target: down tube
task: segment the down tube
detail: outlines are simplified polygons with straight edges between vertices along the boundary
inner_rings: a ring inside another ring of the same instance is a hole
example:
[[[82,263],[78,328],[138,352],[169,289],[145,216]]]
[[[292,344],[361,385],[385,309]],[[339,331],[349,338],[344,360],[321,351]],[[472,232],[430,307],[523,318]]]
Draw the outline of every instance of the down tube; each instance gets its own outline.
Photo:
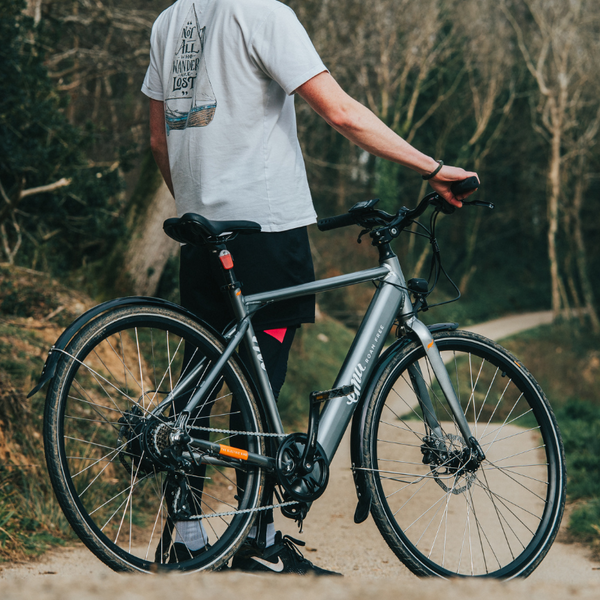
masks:
[[[334,387],[353,384],[356,392],[348,396],[329,400],[322,412],[318,432],[318,441],[324,450],[329,462],[331,462],[354,412],[362,390],[369,378],[385,343],[388,334],[396,317],[405,292],[397,287],[383,282],[377,290],[336,380]]]

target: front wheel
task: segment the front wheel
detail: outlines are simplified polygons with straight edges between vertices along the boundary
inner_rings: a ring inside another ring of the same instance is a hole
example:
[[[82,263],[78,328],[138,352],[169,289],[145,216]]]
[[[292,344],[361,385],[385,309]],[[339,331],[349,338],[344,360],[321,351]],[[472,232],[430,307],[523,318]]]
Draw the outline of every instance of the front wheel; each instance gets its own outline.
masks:
[[[223,351],[223,342],[196,321],[171,309],[143,305],[112,309],[78,332],[63,353],[47,395],[44,428],[45,451],[50,478],[60,504],[70,524],[88,548],[112,569],[148,572],[163,570],[195,571],[222,567],[244,540],[254,520],[263,493],[264,473],[260,468],[214,459],[174,441],[176,418]],[[261,412],[236,358],[230,358],[204,402],[189,417],[186,427],[189,436],[242,448],[263,455],[265,450]],[[172,402],[164,402],[182,378],[196,369],[188,390]],[[197,540],[194,554],[175,544],[190,539],[190,530]]]
[[[502,347],[478,335],[459,331],[436,333],[434,337],[472,432],[486,456],[483,462],[474,461],[439,386],[421,344],[413,341],[393,358],[376,384],[368,407],[363,437],[366,477],[372,493],[372,514],[380,531],[393,551],[416,575],[491,577],[505,579],[529,575],[546,555],[557,534],[564,509],[566,478],[562,443],[554,415],[540,387],[524,367]],[[424,393],[429,395],[436,419],[424,418],[422,398]],[[435,432],[432,427],[437,419],[440,426]]]

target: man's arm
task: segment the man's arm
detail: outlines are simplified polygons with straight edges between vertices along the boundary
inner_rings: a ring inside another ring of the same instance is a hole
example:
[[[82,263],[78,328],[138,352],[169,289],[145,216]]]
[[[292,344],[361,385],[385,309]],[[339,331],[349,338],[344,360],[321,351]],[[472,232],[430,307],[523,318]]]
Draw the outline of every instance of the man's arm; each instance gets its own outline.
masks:
[[[379,119],[374,113],[348,95],[328,72],[323,72],[303,84],[296,91],[308,104],[336,130],[357,145],[375,156],[401,164],[423,175],[431,173],[438,167],[437,161],[421,152],[405,141]],[[444,165],[441,170],[428,183],[451,204],[462,207],[461,199],[465,198],[468,194],[455,197],[450,190],[451,183],[477,175],[463,169]]]
[[[153,155],[166,184],[174,198],[174,190],[171,175],[165,125],[164,102],[150,99],[150,144]]]

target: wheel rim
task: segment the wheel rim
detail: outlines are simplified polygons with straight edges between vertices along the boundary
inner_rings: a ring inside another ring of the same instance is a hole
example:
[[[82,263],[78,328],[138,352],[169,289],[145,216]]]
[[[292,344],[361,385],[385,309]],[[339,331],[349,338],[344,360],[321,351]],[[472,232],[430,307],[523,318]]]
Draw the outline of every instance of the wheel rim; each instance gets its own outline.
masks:
[[[531,384],[520,364],[487,347],[455,338],[436,340],[474,435],[487,456],[478,469],[468,469],[457,458],[466,445],[436,383],[432,383],[432,372],[419,347],[410,353],[388,378],[383,391],[388,400],[381,408],[373,453],[376,470],[376,486],[388,521],[414,558],[431,572],[444,576],[456,575],[506,577],[517,575],[535,560],[553,538],[561,512],[557,499],[562,489],[557,430],[536,387]],[[432,432],[426,427],[407,370],[397,375],[417,356],[442,430],[448,454],[445,461],[427,456],[427,445],[421,440]]]
[[[153,570],[159,567],[191,570],[218,565],[232,546],[240,541],[252,515],[243,511],[255,507],[260,492],[261,472],[257,469],[247,471],[239,481],[235,469],[211,465],[204,470],[195,468],[185,474],[183,486],[192,502],[192,519],[202,523],[200,533],[208,539],[207,551],[197,557],[179,556],[174,564],[168,564],[172,541],[181,541],[170,517],[169,483],[174,477],[169,471],[148,461],[148,448],[136,445],[142,436],[141,430],[133,430],[127,413],[135,406],[145,420],[187,371],[191,363],[209,366],[218,349],[183,324],[149,315],[116,319],[73,351],[77,358],[67,358],[67,376],[58,415],[57,445],[60,449],[62,480],[78,512],[97,542],[135,569]],[[247,393],[229,368],[218,392],[213,393],[203,413],[189,419],[195,434],[229,445],[233,434],[203,431],[208,427],[219,430],[231,430],[230,419],[235,419],[236,430],[259,431],[258,418],[247,401],[232,403],[233,395],[243,399]],[[261,453],[258,436],[237,435],[233,443]],[[161,427],[171,422],[177,408],[171,407],[156,421]],[[185,343],[189,351],[184,359]]]

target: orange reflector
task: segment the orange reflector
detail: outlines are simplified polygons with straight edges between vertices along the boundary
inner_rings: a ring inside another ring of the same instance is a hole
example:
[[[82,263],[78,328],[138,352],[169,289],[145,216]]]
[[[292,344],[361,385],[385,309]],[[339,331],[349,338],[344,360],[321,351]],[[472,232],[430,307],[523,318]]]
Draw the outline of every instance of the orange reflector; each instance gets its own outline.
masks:
[[[224,268],[224,269],[228,270],[233,268],[233,260],[231,255],[229,251],[225,250],[222,250],[219,255],[219,258]]]
[[[248,460],[248,452],[244,450],[224,445],[219,445],[220,449],[219,454],[233,458],[244,460]]]
[[[430,347],[433,347],[434,343],[432,340],[432,343],[431,341],[427,347],[428,350],[432,348]]]

